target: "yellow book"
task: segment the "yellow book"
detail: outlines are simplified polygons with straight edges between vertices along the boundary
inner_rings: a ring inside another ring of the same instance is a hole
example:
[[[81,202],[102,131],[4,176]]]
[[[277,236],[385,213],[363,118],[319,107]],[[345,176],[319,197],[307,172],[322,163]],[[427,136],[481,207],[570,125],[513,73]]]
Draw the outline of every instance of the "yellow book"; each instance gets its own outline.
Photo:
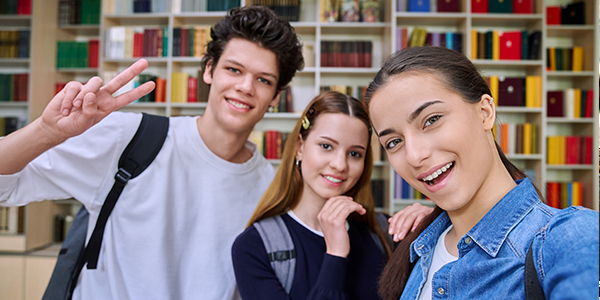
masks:
[[[528,107],[535,107],[536,97],[535,93],[536,93],[535,89],[537,88],[537,84],[535,80],[534,76],[526,76],[525,83],[525,106]]]
[[[572,71],[573,71],[577,72],[582,71],[583,55],[583,48],[578,46],[574,46],[573,49],[572,67]]]
[[[262,131],[252,131],[248,138],[251,142],[255,143],[257,147],[257,150],[264,155],[264,132]]]
[[[537,124],[533,123],[531,123],[531,144],[532,142],[531,152],[532,154],[536,154],[539,153],[539,149],[538,136],[538,128]]]
[[[558,145],[558,137],[556,136],[548,136],[547,141],[547,164],[558,164],[558,153],[559,152]]]
[[[541,76],[534,76],[536,77],[537,87],[537,91],[538,91],[536,95],[537,95],[536,100],[536,107],[542,107],[543,97],[543,81]]]
[[[573,117],[576,118],[580,118],[581,116],[581,89],[574,89],[574,96],[575,94],[574,101],[574,108]]]
[[[471,32],[471,59],[477,59],[478,51],[478,41],[477,39],[478,33],[476,30],[472,29]]]
[[[569,195],[568,188],[570,183],[561,183],[561,202],[562,208],[567,208],[569,205]]]
[[[582,206],[582,198],[581,200],[582,192],[582,186],[581,182],[572,182],[572,198],[571,205],[574,206]]]
[[[530,123],[524,123],[523,126],[523,154],[532,154],[532,124]]]
[[[492,95],[491,95],[494,100],[495,105],[498,106],[498,98],[499,84],[499,80],[498,76],[493,75],[489,77],[489,84]]]
[[[170,101],[173,103],[187,103],[187,84],[189,75],[187,73],[179,72],[173,72],[171,76],[171,97]]]
[[[492,49],[492,59],[495,60],[499,60],[500,44],[499,38],[499,34],[497,30],[494,30],[493,33],[493,37],[492,44],[493,48]]]
[[[566,136],[559,136],[558,139],[558,147],[559,151],[558,160],[558,164],[565,164],[566,162]]]
[[[549,60],[550,64],[549,69],[552,71],[556,71],[556,51],[554,47],[549,47],[548,50]]]

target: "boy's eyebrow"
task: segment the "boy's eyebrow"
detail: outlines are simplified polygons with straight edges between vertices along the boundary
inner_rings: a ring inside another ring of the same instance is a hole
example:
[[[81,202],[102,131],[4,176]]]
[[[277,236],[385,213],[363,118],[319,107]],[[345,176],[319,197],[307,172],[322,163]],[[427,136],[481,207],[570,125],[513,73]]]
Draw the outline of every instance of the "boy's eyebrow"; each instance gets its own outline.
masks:
[[[263,72],[259,73],[263,76],[266,76],[271,77],[275,80],[277,81],[278,80],[278,76],[273,73],[265,72]],[[226,59],[225,61],[241,67],[245,67],[244,65],[239,62],[235,60],[230,59]]]
[[[439,100],[433,100],[435,101],[430,101],[425,103],[419,107],[412,113],[410,115],[408,119],[408,123],[412,123],[424,109],[431,105],[443,102]],[[378,133],[377,134],[378,137],[384,136],[392,133],[395,131],[392,129],[385,129]]]

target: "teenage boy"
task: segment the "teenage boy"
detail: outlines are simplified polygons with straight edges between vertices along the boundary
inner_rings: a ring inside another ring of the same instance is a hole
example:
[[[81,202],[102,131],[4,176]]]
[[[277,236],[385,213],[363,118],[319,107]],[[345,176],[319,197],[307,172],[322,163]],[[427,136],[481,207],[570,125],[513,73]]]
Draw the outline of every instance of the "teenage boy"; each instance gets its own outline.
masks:
[[[268,9],[261,7],[234,8],[211,31],[212,38],[203,61],[205,82],[211,86],[207,107],[203,117],[171,117],[169,131],[163,147],[154,161],[140,176],[130,181],[124,190],[106,225],[97,270],[88,270],[84,266],[72,299],[238,299],[230,254],[233,241],[244,228],[262,194],[274,176],[274,170],[253,144],[246,139],[270,106],[276,105],[281,90],[303,66],[301,46],[292,27]],[[141,59],[101,88],[102,80],[96,77],[84,85],[72,82],[52,99],[41,116],[22,129],[0,140],[0,205],[14,206],[47,199],[75,198],[81,202],[90,213],[88,239],[92,231],[104,200],[113,183],[119,156],[133,136],[141,120],[141,114],[113,112],[154,89],[151,82],[116,98],[110,95],[146,68],[148,63]]]

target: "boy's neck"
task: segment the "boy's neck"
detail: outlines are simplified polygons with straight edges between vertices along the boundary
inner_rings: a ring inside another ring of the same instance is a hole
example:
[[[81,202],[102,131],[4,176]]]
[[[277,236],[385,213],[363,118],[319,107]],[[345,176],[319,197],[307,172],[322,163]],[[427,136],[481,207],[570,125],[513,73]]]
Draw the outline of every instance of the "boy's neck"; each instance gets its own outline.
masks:
[[[210,117],[201,116],[197,120],[197,129],[200,136],[204,143],[212,153],[227,161],[234,163],[243,163],[249,160],[253,154],[245,145],[251,131],[243,132],[230,132],[218,125],[212,123]]]

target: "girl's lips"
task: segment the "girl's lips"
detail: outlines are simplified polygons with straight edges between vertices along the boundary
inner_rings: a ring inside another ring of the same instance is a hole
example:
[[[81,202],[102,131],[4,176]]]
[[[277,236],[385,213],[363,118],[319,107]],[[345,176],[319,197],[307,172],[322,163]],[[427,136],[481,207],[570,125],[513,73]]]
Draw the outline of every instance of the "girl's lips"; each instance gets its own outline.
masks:
[[[452,176],[454,169],[454,163],[453,163],[450,169],[445,172],[444,172],[437,178],[433,180],[433,184],[431,185],[426,182],[422,180],[420,180],[424,186],[430,193],[434,193],[442,189],[446,186],[448,185],[451,176]]]
[[[344,180],[341,178],[337,176],[327,175],[322,175],[323,180],[324,178],[325,183],[329,185],[335,187],[340,187]]]

